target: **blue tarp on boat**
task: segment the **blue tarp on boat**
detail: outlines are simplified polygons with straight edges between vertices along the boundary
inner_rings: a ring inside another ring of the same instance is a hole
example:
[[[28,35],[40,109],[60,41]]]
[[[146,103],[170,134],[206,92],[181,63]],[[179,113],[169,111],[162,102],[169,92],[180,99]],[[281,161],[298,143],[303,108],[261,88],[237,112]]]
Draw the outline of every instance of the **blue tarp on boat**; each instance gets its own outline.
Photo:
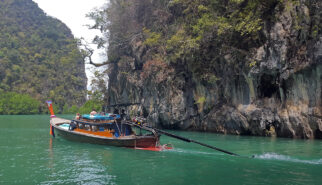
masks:
[[[119,119],[120,117],[120,115],[116,114],[110,114],[102,115],[98,114],[94,115],[84,114],[86,115],[81,116],[86,119],[99,120],[110,120]]]

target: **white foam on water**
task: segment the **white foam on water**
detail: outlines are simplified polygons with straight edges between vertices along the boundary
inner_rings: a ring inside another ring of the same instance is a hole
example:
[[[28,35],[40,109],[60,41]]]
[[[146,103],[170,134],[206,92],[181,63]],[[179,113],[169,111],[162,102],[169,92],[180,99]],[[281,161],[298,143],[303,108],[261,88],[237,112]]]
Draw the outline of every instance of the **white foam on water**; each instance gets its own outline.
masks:
[[[207,155],[218,155],[218,153],[214,152],[213,153],[209,152],[196,151],[192,150],[188,150],[176,148],[175,148],[171,150],[167,150],[170,152],[173,152],[187,154],[196,154],[200,155],[198,154]],[[220,153],[219,155],[221,155]]]
[[[321,165],[322,163],[322,158],[320,159],[308,160],[304,160],[290,157],[290,156],[278,154],[276,153],[263,153],[265,154],[258,155],[254,155],[254,158],[268,160],[289,161],[288,162],[304,163],[308,164]]]

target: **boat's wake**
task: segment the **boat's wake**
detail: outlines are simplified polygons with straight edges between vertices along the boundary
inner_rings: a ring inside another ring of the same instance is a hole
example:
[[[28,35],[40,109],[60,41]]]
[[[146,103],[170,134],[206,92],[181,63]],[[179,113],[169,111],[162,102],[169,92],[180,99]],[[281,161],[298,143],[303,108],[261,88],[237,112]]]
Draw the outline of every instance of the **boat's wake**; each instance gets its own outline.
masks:
[[[200,155],[198,154],[207,155],[216,155],[216,153],[205,152],[192,150],[188,150],[176,148],[173,149],[168,151],[171,152],[186,154],[193,154]]]
[[[254,158],[268,160],[289,161],[287,162],[303,163],[308,164],[321,165],[322,163],[322,159],[307,160],[294,158],[286,155],[284,155],[273,153],[263,153],[265,154],[258,155],[254,155]]]
[[[322,158],[318,159],[310,159],[312,160],[306,159],[300,159],[293,157],[285,155],[283,155],[275,153],[266,153],[258,155],[253,155],[252,159],[253,158],[257,159],[270,160],[283,161],[287,162],[300,163],[316,165],[322,165]],[[224,155],[226,154],[219,153],[195,151],[191,150],[187,150],[175,148],[176,149],[170,150],[168,151],[171,152],[194,155]],[[245,157],[248,158],[250,157]]]

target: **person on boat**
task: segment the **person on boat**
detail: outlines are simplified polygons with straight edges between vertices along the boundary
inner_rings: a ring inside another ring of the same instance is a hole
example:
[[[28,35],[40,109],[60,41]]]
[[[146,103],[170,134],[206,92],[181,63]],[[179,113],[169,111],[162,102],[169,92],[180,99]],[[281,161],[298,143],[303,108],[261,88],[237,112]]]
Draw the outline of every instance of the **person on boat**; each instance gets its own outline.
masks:
[[[69,126],[69,130],[72,131],[77,128],[77,126],[75,122],[73,121],[72,121]]]
[[[122,120],[125,120],[126,118],[126,114],[124,109],[121,110],[121,115],[120,116]]]
[[[75,120],[80,120],[81,118],[81,117],[80,113],[77,113],[75,117]]]
[[[119,109],[117,108],[115,108],[113,114],[119,114]]]
[[[91,113],[89,114],[92,116],[96,115],[97,113],[95,109],[92,109]]]

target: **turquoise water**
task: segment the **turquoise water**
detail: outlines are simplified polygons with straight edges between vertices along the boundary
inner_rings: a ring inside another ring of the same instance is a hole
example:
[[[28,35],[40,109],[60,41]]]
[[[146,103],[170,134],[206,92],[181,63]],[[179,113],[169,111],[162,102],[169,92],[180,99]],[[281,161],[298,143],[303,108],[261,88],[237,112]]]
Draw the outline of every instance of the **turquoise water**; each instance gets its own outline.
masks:
[[[186,132],[171,132],[173,133],[219,147],[244,156],[255,156],[255,158],[239,157],[230,156],[192,143],[188,143],[165,136],[161,136],[161,143],[171,143],[175,146],[173,150],[160,152],[146,151],[82,143],[71,142],[58,137],[52,139],[49,134],[49,117],[45,115],[38,115],[34,116],[0,116],[0,184],[113,184],[117,185],[126,184],[154,185],[159,184],[206,184],[266,184],[286,184],[295,185],[322,184],[322,140],[306,140],[280,139],[257,137],[231,136],[208,133]],[[65,115],[64,118],[72,118],[72,116]]]

